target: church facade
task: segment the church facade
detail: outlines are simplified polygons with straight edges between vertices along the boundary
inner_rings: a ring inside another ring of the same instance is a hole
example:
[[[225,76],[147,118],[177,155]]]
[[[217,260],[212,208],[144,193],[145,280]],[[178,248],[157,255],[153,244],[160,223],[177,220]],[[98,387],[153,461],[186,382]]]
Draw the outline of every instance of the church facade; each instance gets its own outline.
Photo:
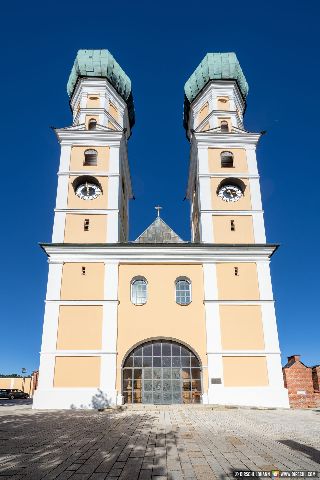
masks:
[[[208,53],[185,84],[184,125],[190,144],[190,158],[187,197],[190,202],[191,242],[183,241],[159,216],[134,242],[128,239],[129,200],[133,197],[127,145],[135,119],[130,79],[107,50],[79,50],[67,86],[73,118],[72,126],[55,130],[61,149],[52,241],[41,245],[48,258],[49,269],[41,351],[38,389],[35,393],[33,407],[39,409],[64,408],[94,408],[101,399],[110,404],[188,404],[192,403],[288,407],[288,395],[283,383],[278,336],[269,264],[277,246],[266,241],[256,156],[256,148],[261,134],[246,131],[243,122],[248,86],[235,53]]]

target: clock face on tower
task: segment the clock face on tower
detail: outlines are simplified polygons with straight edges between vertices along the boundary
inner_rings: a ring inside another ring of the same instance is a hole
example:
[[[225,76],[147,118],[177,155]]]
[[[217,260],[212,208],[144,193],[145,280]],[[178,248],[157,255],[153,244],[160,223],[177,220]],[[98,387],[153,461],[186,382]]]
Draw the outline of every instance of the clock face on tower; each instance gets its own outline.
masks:
[[[224,186],[220,188],[218,192],[218,196],[223,200],[227,202],[235,202],[239,200],[243,195],[243,193],[239,187],[235,185],[224,185]]]
[[[87,183],[82,184],[78,186],[75,192],[78,197],[84,200],[92,200],[96,198],[101,194],[101,190],[99,186],[95,184],[86,182]]]

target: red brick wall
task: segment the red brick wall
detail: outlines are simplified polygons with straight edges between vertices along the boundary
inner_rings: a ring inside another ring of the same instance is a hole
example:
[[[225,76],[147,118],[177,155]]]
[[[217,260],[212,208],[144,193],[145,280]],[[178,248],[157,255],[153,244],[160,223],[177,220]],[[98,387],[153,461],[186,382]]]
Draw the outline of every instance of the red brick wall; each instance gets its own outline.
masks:
[[[285,387],[288,389],[289,401],[291,408],[311,408],[316,406],[312,374],[312,369],[304,365],[298,360],[292,357],[289,357],[289,362],[283,369],[283,374]],[[299,392],[305,392],[303,393],[297,393]]]
[[[320,365],[316,366],[315,365],[312,369],[312,376],[313,380],[314,390],[319,391],[320,389]]]

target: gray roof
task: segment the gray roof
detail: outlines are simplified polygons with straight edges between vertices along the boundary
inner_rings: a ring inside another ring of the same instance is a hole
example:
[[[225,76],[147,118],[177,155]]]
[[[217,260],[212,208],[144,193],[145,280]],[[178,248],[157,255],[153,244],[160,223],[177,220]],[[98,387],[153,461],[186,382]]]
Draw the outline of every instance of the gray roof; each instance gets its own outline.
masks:
[[[185,243],[164,221],[158,216],[150,225],[134,242],[141,243]]]

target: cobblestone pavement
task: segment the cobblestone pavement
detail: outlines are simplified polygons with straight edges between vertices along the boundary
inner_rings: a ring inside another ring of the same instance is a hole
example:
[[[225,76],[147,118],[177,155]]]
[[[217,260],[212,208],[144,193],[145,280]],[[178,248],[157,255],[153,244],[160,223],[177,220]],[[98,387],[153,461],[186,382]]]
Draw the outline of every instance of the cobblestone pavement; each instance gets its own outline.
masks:
[[[201,406],[179,406],[128,408],[123,410],[91,411],[32,411],[29,405],[23,408],[0,407],[0,480],[35,480],[39,479],[52,480],[102,480],[106,479],[123,480],[181,480],[185,479],[205,480],[230,478],[234,469],[268,471],[272,469],[289,470],[320,470],[320,410],[307,411],[212,408]]]

